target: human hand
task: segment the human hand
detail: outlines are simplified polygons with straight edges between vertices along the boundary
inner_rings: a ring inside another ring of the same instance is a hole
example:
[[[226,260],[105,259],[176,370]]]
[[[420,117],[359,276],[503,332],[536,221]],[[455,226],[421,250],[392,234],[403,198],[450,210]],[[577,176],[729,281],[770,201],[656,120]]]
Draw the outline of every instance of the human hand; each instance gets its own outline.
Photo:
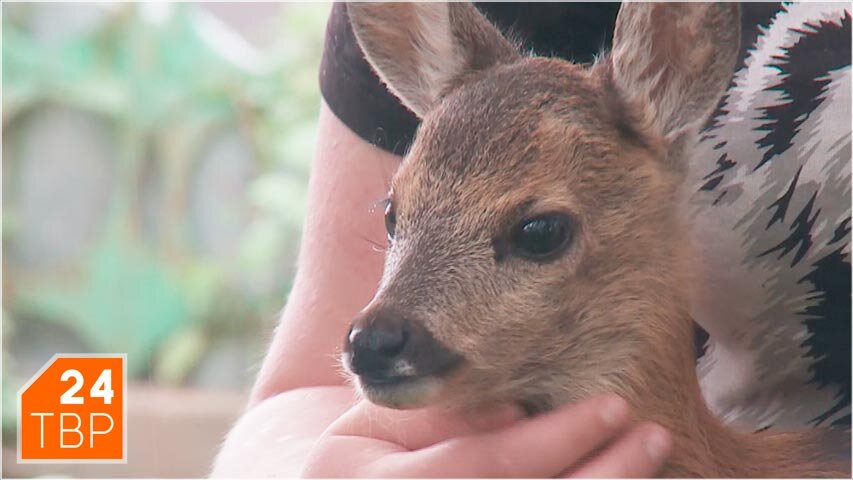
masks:
[[[607,395],[588,399],[533,418],[521,419],[519,410],[510,407],[469,415],[434,407],[420,410],[399,411],[382,408],[365,401],[360,402],[331,425],[316,443],[303,470],[303,476],[312,477],[563,477],[650,477],[659,470],[671,450],[671,440],[667,430],[654,424],[631,425],[629,408],[622,398]]]

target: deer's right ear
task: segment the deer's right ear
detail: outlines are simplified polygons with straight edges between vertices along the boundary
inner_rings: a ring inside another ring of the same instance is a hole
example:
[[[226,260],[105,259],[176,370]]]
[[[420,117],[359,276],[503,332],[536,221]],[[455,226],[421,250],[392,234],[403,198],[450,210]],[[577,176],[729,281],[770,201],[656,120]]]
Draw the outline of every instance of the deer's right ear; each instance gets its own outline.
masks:
[[[436,104],[439,99],[461,83],[466,76],[499,63],[509,62],[520,56],[517,50],[470,4],[448,3],[348,3],[347,9],[356,38],[367,59],[384,83],[417,116],[422,117]]]

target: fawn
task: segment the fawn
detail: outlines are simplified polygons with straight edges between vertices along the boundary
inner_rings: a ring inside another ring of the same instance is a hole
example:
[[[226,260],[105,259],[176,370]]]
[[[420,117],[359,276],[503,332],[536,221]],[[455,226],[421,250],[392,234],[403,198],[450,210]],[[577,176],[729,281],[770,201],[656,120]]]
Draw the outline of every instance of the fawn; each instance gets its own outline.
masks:
[[[525,56],[468,4],[349,4],[350,21],[365,56],[388,88],[423,121],[417,136],[393,182],[385,216],[390,240],[383,277],[375,297],[354,322],[345,342],[343,359],[364,395],[375,403],[396,408],[413,408],[436,402],[469,407],[501,401],[516,401],[534,413],[596,393],[615,392],[626,398],[641,418],[665,425],[674,437],[674,452],[663,474],[680,477],[762,477],[849,476],[849,443],[830,441],[831,432],[745,433],[725,427],[705,406],[695,372],[692,322],[688,313],[689,259],[683,187],[690,151],[702,126],[722,96],[731,77],[739,46],[740,10],[736,4],[625,4],[619,13],[611,53],[587,67],[560,60]],[[829,461],[833,447],[842,453]]]

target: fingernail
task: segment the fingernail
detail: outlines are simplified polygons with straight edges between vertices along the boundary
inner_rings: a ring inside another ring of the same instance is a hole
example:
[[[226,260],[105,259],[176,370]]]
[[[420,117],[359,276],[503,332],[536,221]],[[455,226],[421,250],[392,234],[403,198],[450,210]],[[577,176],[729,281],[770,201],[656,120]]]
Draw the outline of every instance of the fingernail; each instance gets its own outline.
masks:
[[[669,434],[660,427],[654,427],[647,433],[644,447],[648,455],[655,461],[659,462],[666,458],[669,454],[671,445]]]
[[[610,427],[615,427],[623,423],[627,417],[628,413],[628,405],[621,397],[610,397],[604,401],[600,411],[600,415],[603,422]]]

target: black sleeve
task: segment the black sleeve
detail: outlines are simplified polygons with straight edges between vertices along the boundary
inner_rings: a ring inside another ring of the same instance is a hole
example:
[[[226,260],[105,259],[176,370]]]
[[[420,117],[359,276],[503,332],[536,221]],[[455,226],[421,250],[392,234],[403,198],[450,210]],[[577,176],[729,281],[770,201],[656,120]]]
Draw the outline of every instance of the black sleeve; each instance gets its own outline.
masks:
[[[345,3],[334,3],[328,21],[323,56],[321,62],[319,79],[322,96],[333,113],[358,136],[387,151],[402,156],[408,148],[419,123],[418,118],[401,104],[383,85],[363,56],[352,31]],[[539,54],[556,56],[577,62],[590,62],[594,55],[610,47],[616,15],[619,7],[619,3],[481,3],[476,5],[499,29]]]
[[[319,77],[321,94],[332,112],[357,135],[380,148],[402,156],[408,148],[419,122],[418,118],[401,104],[398,99],[386,89],[365,59],[355,38],[350,24],[345,3],[334,3],[328,20],[325,42]]]

